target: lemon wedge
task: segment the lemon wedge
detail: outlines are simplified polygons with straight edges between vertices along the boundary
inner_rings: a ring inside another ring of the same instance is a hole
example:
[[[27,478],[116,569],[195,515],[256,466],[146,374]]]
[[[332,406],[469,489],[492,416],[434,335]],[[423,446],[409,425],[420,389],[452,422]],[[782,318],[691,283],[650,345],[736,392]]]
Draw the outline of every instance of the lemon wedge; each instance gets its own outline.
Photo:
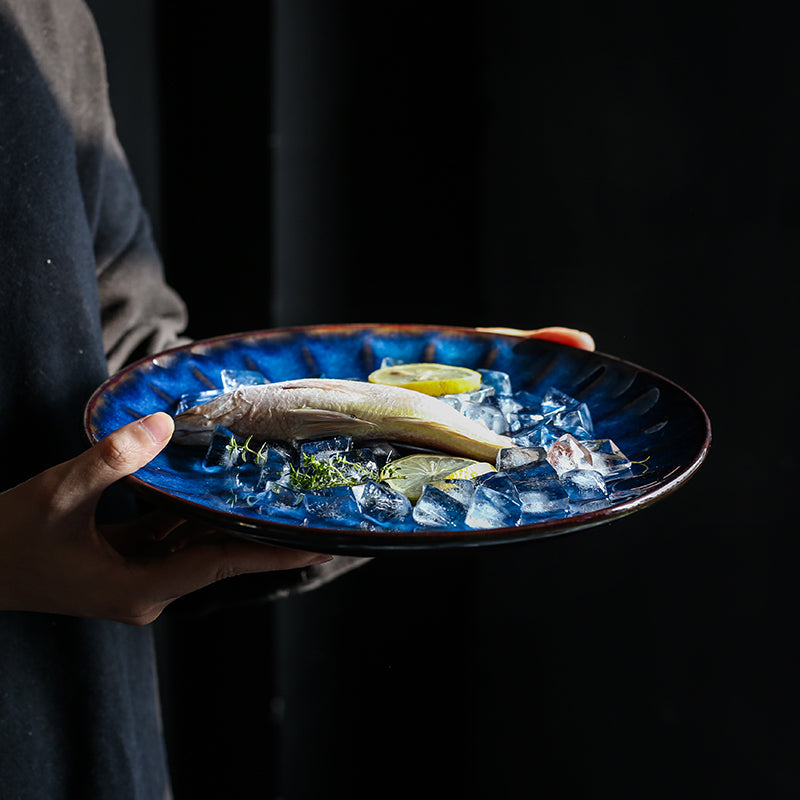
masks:
[[[465,367],[445,365],[436,363],[411,363],[379,368],[368,376],[368,381],[372,383],[402,387],[435,396],[473,391],[480,386],[481,376],[479,372]]]
[[[413,502],[420,498],[424,484],[438,480],[455,478],[466,476],[474,477],[489,471],[494,471],[494,467],[488,463],[460,457],[426,453],[406,456],[390,462],[392,477],[386,477],[385,482],[394,489],[403,493]]]

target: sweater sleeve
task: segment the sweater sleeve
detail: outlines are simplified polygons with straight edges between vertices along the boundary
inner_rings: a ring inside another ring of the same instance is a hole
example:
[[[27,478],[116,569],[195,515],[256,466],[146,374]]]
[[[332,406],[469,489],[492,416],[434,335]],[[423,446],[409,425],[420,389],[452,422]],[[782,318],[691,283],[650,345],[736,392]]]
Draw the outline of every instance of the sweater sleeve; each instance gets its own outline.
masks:
[[[104,347],[112,373],[131,360],[190,341],[181,335],[187,323],[187,312],[183,301],[166,282],[160,259],[152,237],[148,217],[141,205],[130,172],[122,166],[123,162],[104,150],[101,156],[103,163],[91,165],[101,186],[98,193],[97,228],[95,239],[97,271]]]
[[[85,197],[91,198],[92,205],[86,208],[93,231],[104,346],[111,373],[136,358],[187,342],[182,335],[187,323],[187,312],[184,302],[166,282],[161,259],[152,236],[151,225],[117,136],[107,97],[104,91],[100,105],[104,112],[95,134],[98,140],[79,147],[78,162]]]
[[[151,225],[126,157],[118,138],[108,93],[105,61],[100,37],[91,14],[82,2],[59,0],[58,13],[53,15],[53,25],[66,29],[64,37],[54,37],[56,41],[69,41],[81,57],[72,59],[72,74],[51,75],[53,84],[62,83],[59,94],[69,99],[71,120],[74,129],[77,168],[88,221],[93,238],[104,350],[112,373],[133,359],[190,341],[181,335],[185,329],[188,315],[184,302],[166,282],[162,261],[152,235]]]

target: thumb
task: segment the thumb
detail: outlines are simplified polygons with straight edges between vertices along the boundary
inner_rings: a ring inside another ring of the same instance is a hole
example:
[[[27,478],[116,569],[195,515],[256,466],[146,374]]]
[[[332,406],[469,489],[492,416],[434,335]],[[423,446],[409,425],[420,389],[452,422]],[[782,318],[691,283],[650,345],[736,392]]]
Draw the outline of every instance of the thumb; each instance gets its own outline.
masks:
[[[135,472],[153,459],[166,446],[174,430],[173,420],[167,413],[157,412],[128,424],[109,434],[103,439],[75,459],[73,465],[75,477],[83,481],[83,485],[88,492],[101,492],[116,481]]]

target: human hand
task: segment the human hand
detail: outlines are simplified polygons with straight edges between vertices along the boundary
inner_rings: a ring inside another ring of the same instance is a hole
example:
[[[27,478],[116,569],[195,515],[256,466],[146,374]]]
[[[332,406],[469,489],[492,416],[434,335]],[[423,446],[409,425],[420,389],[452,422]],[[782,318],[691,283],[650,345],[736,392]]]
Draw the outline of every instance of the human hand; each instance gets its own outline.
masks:
[[[47,470],[0,495],[0,609],[38,611],[115,620],[133,624],[146,624],[153,621],[170,602],[183,595],[225,578],[241,574],[305,567],[327,561],[331,557],[222,536],[170,514],[155,512],[122,524],[97,525],[94,514],[101,495],[109,486],[147,464],[167,445],[174,428],[171,416],[159,412],[124,426],[73,459]]]
[[[595,350],[595,344],[591,335],[585,332],[565,327],[547,327],[536,329],[523,329],[500,327],[476,328],[480,331],[513,335],[544,339],[569,345],[581,349],[591,351]]]

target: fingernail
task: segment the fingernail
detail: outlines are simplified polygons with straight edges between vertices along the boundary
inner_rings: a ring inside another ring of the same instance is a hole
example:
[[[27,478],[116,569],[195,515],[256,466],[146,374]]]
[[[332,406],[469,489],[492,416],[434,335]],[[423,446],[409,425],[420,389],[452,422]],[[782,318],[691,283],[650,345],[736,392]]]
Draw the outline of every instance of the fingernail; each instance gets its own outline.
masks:
[[[157,412],[141,419],[140,423],[147,431],[156,444],[160,444],[171,437],[174,429],[174,424],[172,419],[168,414],[161,412]]]

